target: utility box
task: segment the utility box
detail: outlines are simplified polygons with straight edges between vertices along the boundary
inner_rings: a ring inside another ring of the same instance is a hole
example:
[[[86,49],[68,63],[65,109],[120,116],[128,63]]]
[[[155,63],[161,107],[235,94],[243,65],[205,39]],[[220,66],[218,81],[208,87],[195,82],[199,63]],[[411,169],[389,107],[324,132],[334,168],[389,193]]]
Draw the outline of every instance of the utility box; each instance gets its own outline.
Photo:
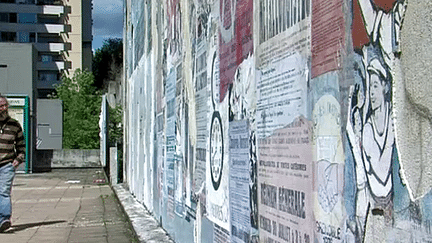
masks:
[[[37,133],[36,150],[47,150],[62,149],[63,127],[63,112],[62,101],[57,99],[37,99]]]

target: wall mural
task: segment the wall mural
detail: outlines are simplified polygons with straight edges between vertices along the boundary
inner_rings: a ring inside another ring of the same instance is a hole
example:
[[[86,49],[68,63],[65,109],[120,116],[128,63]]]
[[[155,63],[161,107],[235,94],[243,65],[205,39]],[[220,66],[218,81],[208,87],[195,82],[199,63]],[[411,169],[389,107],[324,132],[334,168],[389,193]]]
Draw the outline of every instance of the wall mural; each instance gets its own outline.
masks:
[[[347,224],[348,232],[347,239],[352,236],[356,242],[370,241],[375,233],[381,229],[388,233],[379,234],[390,242],[399,242],[398,236],[402,236],[415,241],[430,239],[430,234],[425,234],[431,227],[421,227],[429,222],[422,219],[420,201],[413,201],[409,198],[407,189],[400,177],[400,171],[396,145],[392,90],[393,83],[401,81],[400,64],[400,35],[407,4],[405,0],[384,1],[358,0],[353,2],[354,16],[352,33],[355,54],[354,61],[355,83],[349,91],[348,111],[346,129],[349,147],[353,160],[352,168],[355,181],[352,191],[346,194],[355,195],[354,200],[347,200]],[[401,233],[408,228],[415,230],[410,233],[406,232]],[[381,226],[374,229],[377,225]]]
[[[395,88],[403,84],[401,34],[408,7],[408,0],[168,0],[161,4],[156,0],[148,0],[155,1],[139,11],[147,12],[147,18],[158,18],[148,22],[142,35],[152,33],[152,39],[126,34],[126,51],[141,41],[147,42],[147,62],[126,60],[132,71],[125,83],[131,103],[127,123],[126,145],[133,144],[134,149],[125,149],[129,162],[126,173],[128,184],[139,200],[146,203],[142,184],[152,180],[144,175],[156,175],[153,196],[155,205],[147,207],[158,216],[162,225],[177,242],[276,242],[280,243],[408,242],[432,242],[432,192],[424,179],[420,191],[413,192],[404,169],[409,163],[401,163],[397,129]],[[157,102],[154,116],[157,123],[155,131],[145,131],[133,115],[136,107],[147,107],[153,96]],[[155,154],[140,153],[137,141],[155,141]],[[139,165],[143,159],[156,162],[154,174],[142,172],[148,168]],[[142,79],[146,70],[154,70],[157,80],[155,90],[151,89],[151,78]],[[134,13],[129,21],[134,26],[139,25],[141,13]],[[128,0],[138,7],[141,0]],[[146,100],[141,99],[143,90],[145,86]],[[153,139],[143,140],[140,136],[148,136]]]

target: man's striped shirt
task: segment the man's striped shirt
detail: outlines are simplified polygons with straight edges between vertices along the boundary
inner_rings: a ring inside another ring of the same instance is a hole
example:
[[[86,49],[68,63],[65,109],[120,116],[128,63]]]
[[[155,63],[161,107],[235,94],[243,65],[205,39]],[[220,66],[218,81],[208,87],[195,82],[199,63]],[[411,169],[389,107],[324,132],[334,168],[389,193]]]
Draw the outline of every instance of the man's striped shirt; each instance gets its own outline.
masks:
[[[7,163],[12,162],[16,159],[21,163],[24,162],[25,156],[25,142],[22,128],[18,121],[9,117],[9,118],[2,122],[0,120],[0,166]]]

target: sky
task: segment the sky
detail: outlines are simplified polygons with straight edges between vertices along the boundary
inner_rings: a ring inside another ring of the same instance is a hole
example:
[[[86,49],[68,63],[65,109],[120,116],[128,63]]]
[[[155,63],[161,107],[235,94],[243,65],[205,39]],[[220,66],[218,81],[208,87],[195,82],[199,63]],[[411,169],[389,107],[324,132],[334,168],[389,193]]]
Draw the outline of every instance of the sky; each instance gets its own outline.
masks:
[[[93,20],[93,38],[92,47],[93,51],[99,48],[103,45],[103,40],[110,38],[122,38],[123,28],[123,0],[93,0],[93,10],[92,14]]]

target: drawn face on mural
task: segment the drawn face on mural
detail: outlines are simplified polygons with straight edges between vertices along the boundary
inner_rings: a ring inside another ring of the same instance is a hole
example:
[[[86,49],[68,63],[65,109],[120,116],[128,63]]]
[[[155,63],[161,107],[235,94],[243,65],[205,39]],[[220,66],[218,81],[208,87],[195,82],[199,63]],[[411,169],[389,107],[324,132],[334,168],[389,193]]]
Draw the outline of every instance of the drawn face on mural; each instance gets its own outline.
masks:
[[[374,73],[372,73],[370,77],[370,94],[371,106],[372,110],[376,110],[384,104],[385,86],[378,75]]]

